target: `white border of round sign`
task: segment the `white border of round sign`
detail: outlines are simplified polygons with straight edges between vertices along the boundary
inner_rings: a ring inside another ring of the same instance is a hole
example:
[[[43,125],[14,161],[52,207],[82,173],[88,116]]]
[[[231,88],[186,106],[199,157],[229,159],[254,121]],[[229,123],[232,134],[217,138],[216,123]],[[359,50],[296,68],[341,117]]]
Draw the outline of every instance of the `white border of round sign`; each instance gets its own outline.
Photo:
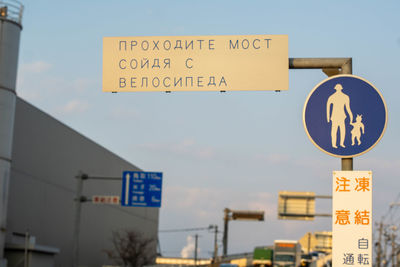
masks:
[[[349,74],[339,74],[341,75],[337,75],[326,78],[315,86],[308,95],[303,108],[303,125],[305,130],[308,137],[315,146],[320,150],[329,155],[339,158],[350,158],[354,157],[359,156],[369,151],[380,141],[384,134],[386,130],[388,118],[388,114],[387,107],[386,103],[382,95],[378,89],[371,83],[367,80],[361,77],[355,75]],[[306,108],[310,98],[316,89],[318,88],[324,83],[328,81],[339,77],[350,77],[358,79],[363,81],[371,86],[379,95],[383,103],[385,110],[385,123],[381,134],[374,144],[372,145],[367,149],[357,154],[349,155],[339,155],[331,153],[325,150],[318,145],[311,137],[307,128],[305,118]]]

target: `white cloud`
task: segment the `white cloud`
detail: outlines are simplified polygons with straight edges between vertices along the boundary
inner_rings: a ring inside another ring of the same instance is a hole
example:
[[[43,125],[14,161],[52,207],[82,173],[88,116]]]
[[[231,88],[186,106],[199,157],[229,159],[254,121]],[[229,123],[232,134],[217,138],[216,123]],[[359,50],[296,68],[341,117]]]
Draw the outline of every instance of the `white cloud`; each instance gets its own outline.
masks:
[[[163,153],[169,154],[173,153],[173,154],[186,157],[190,157],[196,159],[210,159],[215,157],[215,151],[213,147],[207,146],[203,146],[199,144],[192,138],[186,138],[176,143],[163,144],[159,144],[151,143],[141,145],[141,147],[147,149]]]
[[[94,84],[95,83],[91,80],[86,78],[80,78],[73,80],[71,83],[71,88],[77,91],[84,91],[93,86]]]
[[[123,119],[124,121],[128,119],[135,119],[139,118],[139,112],[133,108],[132,107],[116,106],[111,111],[111,116],[115,119]]]
[[[277,203],[271,199],[274,197],[272,195],[268,193],[261,192],[259,193],[255,193],[253,197],[249,199],[248,206],[249,210],[264,210],[265,212],[265,217],[270,217],[276,214],[276,204],[272,205],[267,205],[267,203],[272,203],[270,202]]]
[[[55,75],[48,70],[58,69],[56,66],[44,61],[39,60],[32,62],[24,63],[20,64],[18,71],[16,88],[19,96],[29,101],[45,110],[53,109],[48,107],[53,104],[53,101],[48,101],[48,99],[55,99],[53,100],[61,99],[63,93],[68,93],[69,96],[76,94],[82,95],[90,90],[87,89],[96,87],[96,81],[83,77],[77,77],[71,78],[58,74]],[[54,112],[65,112],[58,109]]]
[[[40,80],[38,80],[38,74],[44,73],[52,67],[50,63],[42,61],[37,61],[33,62],[27,63],[22,63],[19,68],[17,77],[16,88],[17,94],[21,97],[27,100],[34,101],[40,98],[42,94],[41,90],[36,90],[35,88],[37,84],[40,84]]]
[[[201,148],[196,151],[196,155],[200,158],[211,158],[213,157],[215,153],[214,154],[214,149],[210,147],[203,147],[205,148]]]
[[[50,69],[52,68],[52,64],[48,63],[49,62],[42,61],[38,60],[40,61],[36,61],[28,63],[22,63],[20,68],[22,73],[24,74],[27,73],[31,73],[36,74],[45,72]]]
[[[170,150],[175,152],[178,153],[186,153],[192,150],[195,144],[195,140],[190,138],[186,138],[181,141],[181,142],[174,144],[170,145],[169,148]]]
[[[80,113],[84,112],[89,109],[89,104],[86,102],[79,100],[71,100],[63,106],[58,109],[58,112],[62,114],[67,114]]]
[[[181,257],[184,258],[194,258],[195,245],[195,241],[193,237],[192,236],[188,236],[187,239],[187,243],[183,249],[181,251]],[[198,247],[197,250],[198,256],[200,251],[200,250]]]

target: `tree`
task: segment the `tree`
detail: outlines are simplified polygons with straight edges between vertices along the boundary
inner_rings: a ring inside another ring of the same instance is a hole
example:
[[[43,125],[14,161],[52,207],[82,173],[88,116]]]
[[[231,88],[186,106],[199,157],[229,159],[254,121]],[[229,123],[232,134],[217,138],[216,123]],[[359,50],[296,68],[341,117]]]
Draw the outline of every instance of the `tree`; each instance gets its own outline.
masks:
[[[114,260],[117,264],[121,264],[126,267],[141,267],[149,264],[153,264],[156,256],[156,253],[152,251],[151,246],[155,240],[152,238],[146,238],[140,233],[133,230],[122,230],[118,231],[113,231],[111,239],[115,250],[104,250],[110,259]]]

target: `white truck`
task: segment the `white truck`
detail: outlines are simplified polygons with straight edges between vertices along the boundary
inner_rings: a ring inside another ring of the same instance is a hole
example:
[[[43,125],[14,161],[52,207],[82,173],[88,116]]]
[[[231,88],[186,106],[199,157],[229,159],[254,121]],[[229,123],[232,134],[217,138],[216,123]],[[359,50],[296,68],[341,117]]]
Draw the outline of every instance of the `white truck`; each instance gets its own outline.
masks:
[[[301,254],[302,252],[300,243],[296,240],[276,240],[275,239],[274,244],[273,267],[299,267],[301,262]]]

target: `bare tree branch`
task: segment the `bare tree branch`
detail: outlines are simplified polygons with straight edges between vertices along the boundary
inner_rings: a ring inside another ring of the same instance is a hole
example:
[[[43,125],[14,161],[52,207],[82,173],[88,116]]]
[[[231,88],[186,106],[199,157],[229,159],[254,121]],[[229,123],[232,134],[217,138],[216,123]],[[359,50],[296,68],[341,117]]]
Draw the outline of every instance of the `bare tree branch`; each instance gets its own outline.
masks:
[[[126,267],[141,267],[149,264],[153,264],[157,253],[151,252],[151,246],[154,241],[154,238],[146,238],[140,233],[133,230],[122,230],[120,231],[114,231],[112,234],[112,238],[111,240],[114,246],[114,250],[105,250],[105,252],[109,258],[113,260],[116,264],[121,264]]]

